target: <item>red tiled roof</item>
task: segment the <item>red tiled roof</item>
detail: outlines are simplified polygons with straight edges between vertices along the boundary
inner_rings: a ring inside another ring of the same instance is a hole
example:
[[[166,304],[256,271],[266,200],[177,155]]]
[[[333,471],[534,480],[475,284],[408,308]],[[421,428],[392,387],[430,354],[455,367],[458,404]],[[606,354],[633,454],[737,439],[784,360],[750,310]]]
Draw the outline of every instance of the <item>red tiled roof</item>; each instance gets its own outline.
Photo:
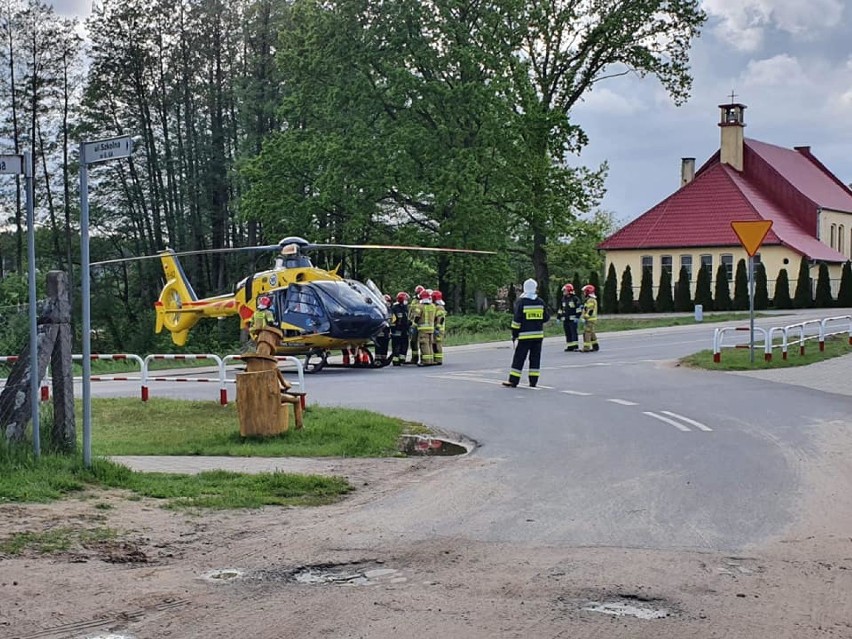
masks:
[[[739,246],[739,242],[730,225],[730,221],[771,220],[774,225],[762,245],[784,245],[810,259],[831,262],[842,262],[849,258],[817,240],[802,224],[816,228],[816,210],[818,206],[852,212],[852,193],[806,150],[794,151],[752,140],[746,140],[747,150],[759,156],[754,174],[748,168],[741,173],[720,162],[718,152],[703,165],[691,182],[606,239],[598,248],[605,250],[632,249],[651,249],[708,246]]]
[[[852,191],[825,168],[810,152],[806,147],[793,150],[747,138],[744,143],[769,164],[791,185],[803,195],[820,207],[852,213]]]
[[[598,248],[607,250],[620,249],[664,248],[739,245],[739,240],[730,225],[730,221],[745,221],[762,219],[751,202],[732,178],[733,171],[723,164],[716,164],[699,173],[693,181],[605,240]],[[779,238],[771,231],[764,240],[764,244],[781,244]]]

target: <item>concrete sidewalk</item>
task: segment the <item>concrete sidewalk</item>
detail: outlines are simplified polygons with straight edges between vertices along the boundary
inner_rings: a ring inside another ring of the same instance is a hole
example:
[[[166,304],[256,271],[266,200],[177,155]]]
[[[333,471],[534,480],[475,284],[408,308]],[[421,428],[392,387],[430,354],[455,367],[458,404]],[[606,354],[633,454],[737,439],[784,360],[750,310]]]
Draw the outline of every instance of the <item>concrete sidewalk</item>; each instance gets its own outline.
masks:
[[[747,371],[733,371],[734,374],[757,378],[769,381],[805,387],[826,392],[844,395],[852,397],[852,353],[805,366],[769,370]]]

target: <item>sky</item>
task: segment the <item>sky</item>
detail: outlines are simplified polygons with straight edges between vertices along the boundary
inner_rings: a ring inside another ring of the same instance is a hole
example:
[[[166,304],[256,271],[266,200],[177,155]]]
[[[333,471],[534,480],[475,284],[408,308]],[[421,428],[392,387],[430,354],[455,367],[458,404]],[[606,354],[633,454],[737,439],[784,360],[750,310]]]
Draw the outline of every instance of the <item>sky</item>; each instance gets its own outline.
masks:
[[[655,78],[618,77],[599,83],[572,114],[572,119],[585,130],[591,141],[576,161],[592,168],[608,162],[607,193],[600,207],[613,213],[620,225],[634,219],[679,188],[681,157],[695,157],[697,168],[719,148],[719,104],[730,103],[733,90],[736,101],[745,104],[745,136],[785,147],[810,146],[813,153],[846,184],[852,183],[852,0],[701,0],[709,18],[691,52],[693,86],[689,101],[676,107]],[[52,0],[57,13],[85,17],[90,12],[91,0]]]

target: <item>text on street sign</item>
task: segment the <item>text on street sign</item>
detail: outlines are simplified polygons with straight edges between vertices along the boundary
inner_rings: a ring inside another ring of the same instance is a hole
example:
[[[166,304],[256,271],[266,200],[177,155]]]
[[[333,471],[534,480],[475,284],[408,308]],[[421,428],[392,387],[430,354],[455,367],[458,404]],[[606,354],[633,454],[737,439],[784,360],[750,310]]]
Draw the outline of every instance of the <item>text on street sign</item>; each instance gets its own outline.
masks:
[[[23,174],[23,163],[22,156],[17,154],[10,155],[0,155],[0,174]]]
[[[129,157],[133,149],[133,142],[130,136],[115,138],[85,143],[83,151],[85,163],[88,164],[120,158]]]

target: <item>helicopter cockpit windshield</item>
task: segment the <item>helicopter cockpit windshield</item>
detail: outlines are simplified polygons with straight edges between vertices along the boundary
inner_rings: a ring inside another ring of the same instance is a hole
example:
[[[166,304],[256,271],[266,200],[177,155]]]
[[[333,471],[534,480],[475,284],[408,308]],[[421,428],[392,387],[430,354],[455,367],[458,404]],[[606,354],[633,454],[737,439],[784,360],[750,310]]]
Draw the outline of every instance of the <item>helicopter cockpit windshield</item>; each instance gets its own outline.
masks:
[[[376,334],[388,319],[388,312],[385,303],[365,286],[357,281],[345,280],[343,281],[317,281],[301,284],[293,284],[285,290],[279,291],[276,301],[279,321],[300,327],[305,333],[326,333],[333,337],[344,339],[366,339]]]

